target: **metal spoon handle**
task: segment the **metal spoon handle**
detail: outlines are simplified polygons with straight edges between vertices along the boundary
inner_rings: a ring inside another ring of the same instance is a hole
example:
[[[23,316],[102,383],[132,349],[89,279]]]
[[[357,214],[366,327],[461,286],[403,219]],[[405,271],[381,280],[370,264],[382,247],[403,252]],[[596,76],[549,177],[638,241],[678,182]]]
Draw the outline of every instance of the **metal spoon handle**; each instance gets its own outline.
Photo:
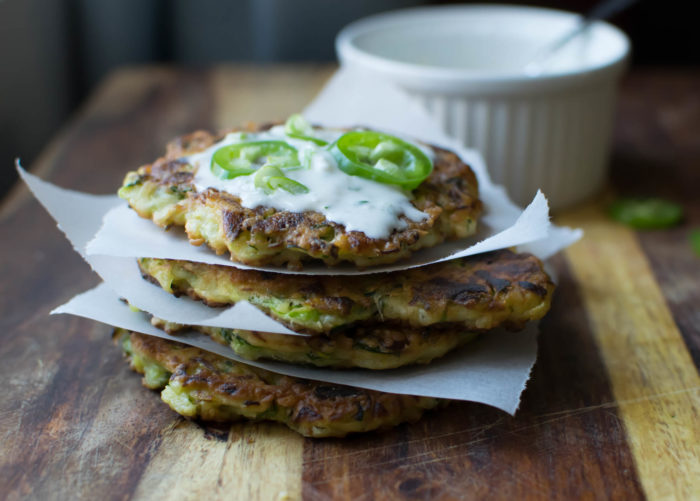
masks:
[[[590,23],[594,21],[607,19],[626,9],[636,3],[639,0],[606,0],[596,5],[585,14],[583,18],[583,22]]]
[[[525,72],[531,76],[535,76],[542,73],[545,61],[560,49],[566,45],[572,40],[587,30],[593,22],[601,20],[607,19],[635,4],[638,0],[604,0],[596,5],[582,16],[577,26],[556,40],[548,44],[533,57],[533,58],[524,68]]]

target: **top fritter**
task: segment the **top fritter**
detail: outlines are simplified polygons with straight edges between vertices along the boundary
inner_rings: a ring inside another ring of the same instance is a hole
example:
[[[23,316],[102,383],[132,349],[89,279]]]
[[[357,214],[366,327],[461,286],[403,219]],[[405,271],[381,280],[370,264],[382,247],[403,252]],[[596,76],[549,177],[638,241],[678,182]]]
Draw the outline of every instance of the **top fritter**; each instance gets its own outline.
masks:
[[[249,265],[285,265],[299,269],[304,261],[316,258],[331,266],[346,260],[362,267],[392,263],[408,256],[417,249],[433,246],[447,239],[464,238],[476,232],[476,221],[481,212],[477,182],[473,171],[453,153],[436,147],[414,144],[386,134],[365,130],[314,129],[296,115],[284,125],[253,127],[219,136],[200,131],[182,137],[169,144],[165,156],[128,174],[119,193],[140,216],[151,219],[161,227],[184,226],[192,245],[207,244],[219,254],[229,251],[232,260]]]

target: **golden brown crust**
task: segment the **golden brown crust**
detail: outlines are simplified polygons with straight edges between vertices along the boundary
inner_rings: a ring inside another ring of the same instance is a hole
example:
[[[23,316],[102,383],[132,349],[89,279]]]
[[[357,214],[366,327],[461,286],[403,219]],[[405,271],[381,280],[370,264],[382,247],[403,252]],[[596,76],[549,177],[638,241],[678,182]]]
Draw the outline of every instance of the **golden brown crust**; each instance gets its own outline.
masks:
[[[457,328],[449,329],[424,328],[420,329],[380,324],[360,325],[325,335],[307,336],[296,336],[244,330],[202,326],[188,326],[172,323],[153,317],[151,324],[173,335],[183,330],[192,329],[209,336],[214,340],[233,349],[239,356],[251,360],[265,359],[318,367],[347,368],[357,367],[375,370],[385,370],[412,364],[425,364],[476,338],[478,334]]]
[[[168,384],[170,405],[187,416],[212,421],[229,421],[243,417],[250,419],[268,419],[282,422],[305,436],[343,436],[351,432],[362,432],[394,426],[402,422],[417,420],[425,410],[439,406],[439,399],[392,394],[290,377],[248,366],[202,350],[151,336],[120,331],[115,336],[129,336],[132,367],[139,370],[140,366],[133,363],[136,356],[157,364],[171,374]],[[179,405],[177,398],[185,398],[185,405]]]
[[[314,276],[279,274],[192,262],[149,259],[140,260],[142,272],[169,292],[188,295],[212,306],[230,304],[240,300],[248,300],[278,320],[295,329],[311,333],[326,332],[338,327],[361,321],[401,323],[416,327],[457,322],[467,330],[482,330],[497,327],[520,328],[528,321],[541,318],[549,309],[554,285],[536,257],[528,254],[502,250],[394,273],[346,276]],[[326,321],[305,322],[286,315],[287,309],[278,310],[274,305],[291,303],[316,310]]]
[[[394,262],[421,248],[435,245],[446,239],[463,238],[474,233],[482,208],[478,195],[478,184],[473,171],[452,152],[434,147],[434,168],[430,176],[413,191],[413,205],[428,215],[426,219],[416,222],[402,216],[407,225],[406,229],[394,231],[387,239],[373,239],[358,231],[346,232],[344,226],[327,220],[323,214],[316,212],[293,213],[266,207],[247,208],[242,206],[239,197],[211,188],[198,193],[192,182],[194,174],[189,166],[180,160],[184,156],[206,149],[221,138],[202,131],[198,131],[177,139],[168,145],[166,156],[127,175],[121,194],[142,217],[149,218],[164,226],[183,224],[191,242],[196,245],[207,244],[219,254],[230,252],[232,260],[252,265],[272,264],[299,267],[304,259],[320,259],[330,266],[346,260],[364,266]],[[180,200],[173,197],[167,202],[173,206],[167,215],[153,210],[153,193],[180,194]],[[211,231],[211,225],[219,226],[215,235]],[[142,189],[133,189],[138,184]]]
[[[477,308],[487,311],[517,307],[516,300],[528,294],[544,300],[553,290],[554,286],[538,258],[526,253],[517,254],[505,249],[437,265],[413,269],[402,275],[403,289],[399,292],[393,287],[391,295],[405,297],[412,304],[423,304],[427,309],[439,304],[450,303],[468,308]]]

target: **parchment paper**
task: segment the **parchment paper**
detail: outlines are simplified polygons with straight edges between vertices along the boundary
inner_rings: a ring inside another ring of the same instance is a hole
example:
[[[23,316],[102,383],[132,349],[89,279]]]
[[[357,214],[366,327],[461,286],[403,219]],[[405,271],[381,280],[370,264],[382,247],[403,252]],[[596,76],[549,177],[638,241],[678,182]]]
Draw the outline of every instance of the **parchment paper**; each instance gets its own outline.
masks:
[[[149,220],[140,217],[125,205],[120,205],[111,209],[105,214],[104,223],[87,246],[86,254],[91,256],[104,255],[126,257],[152,257],[184,260],[229,266],[241,269],[253,269],[278,273],[316,275],[351,275],[398,271],[489,251],[522,245],[544,239],[551,235],[547,201],[540,192],[532,203],[516,218],[515,222],[501,230],[485,226],[478,235],[469,239],[444,243],[438,246],[418,251],[410,258],[391,265],[373,267],[360,270],[350,265],[328,267],[324,265],[306,264],[303,270],[290,270],[283,267],[249,266],[232,262],[226,255],[218,256],[205,245],[199,246],[191,245],[183,231],[177,227],[165,232]]]
[[[76,296],[72,300],[56,309],[54,313],[67,313],[85,317],[118,327],[186,343],[244,363],[287,375],[395,393],[428,396],[485,403],[513,414],[518,406],[520,393],[524,388],[536,356],[537,325],[531,324],[523,331],[514,333],[499,329],[490,332],[450,354],[427,365],[410,366],[386,371],[354,370],[331,370],[301,367],[275,362],[250,362],[237,356],[228,348],[213,341],[206,336],[193,332],[173,337],[152,326],[144,313],[131,311],[107,285],[103,284],[96,288]]]
[[[104,280],[104,284],[77,296],[53,312],[75,314],[120,327],[187,343],[241,361],[230,349],[194,331],[174,338],[151,326],[145,313],[132,311],[119,298],[124,298],[140,309],[172,322],[254,330],[290,334],[295,334],[244,301],[225,309],[213,309],[186,298],[175,298],[141,279],[134,257],[153,257],[181,259],[234,266],[228,259],[217,257],[208,249],[191,246],[181,232],[165,232],[150,222],[137,217],[115,195],[97,196],[74,192],[56,187],[24,172],[18,167],[20,174],[39,200],[56,220],[75,248]],[[368,273],[398,270],[460,256],[515,246],[546,258],[581,237],[581,231],[550,225],[546,200],[540,192],[524,212],[510,201],[501,187],[492,184],[479,153],[461,147],[442,132],[439,126],[423,110],[389,83],[366,81],[340,70],[304,113],[311,122],[329,126],[365,125],[453,149],[475,169],[480,185],[480,196],[486,207],[480,235],[466,242],[458,242],[419,252],[412,261],[364,271]],[[536,355],[537,325],[531,324],[519,333],[495,330],[451,354],[430,364],[385,371],[350,370],[338,371],[297,367],[285,364],[243,362],[284,374],[383,391],[481,402],[514,414]],[[303,273],[322,274],[357,273],[357,269],[307,268]],[[268,271],[285,272],[289,270],[274,268]]]
[[[226,309],[215,315],[216,311],[186,297],[176,298],[142,279],[133,258],[106,256],[86,256],[80,253],[105,282],[94,289],[78,295],[52,312],[77,315],[111,325],[193,345],[232,359],[288,375],[390,392],[481,402],[513,414],[518,407],[520,395],[525,385],[536,356],[537,325],[529,324],[524,331],[514,333],[499,329],[492,331],[460,349],[426,366],[415,366],[386,371],[351,370],[341,371],[305,368],[274,362],[258,363],[241,359],[230,349],[197,332],[190,332],[174,337],[152,326],[145,313],[132,311],[120,298],[124,298],[140,309],[165,319],[184,324],[245,328],[270,332],[293,333],[247,303],[237,303],[236,308],[246,304],[247,309]],[[20,175],[38,199],[56,220],[77,251],[82,248],[100,222],[100,215],[95,209],[109,210],[115,202],[114,197],[89,195],[61,189],[19,169]],[[85,216],[76,219],[76,213]]]
[[[290,270],[278,267],[253,267],[231,262],[227,256],[218,256],[205,246],[197,247],[190,244],[181,229],[162,230],[149,221],[139,217],[124,204],[116,206],[105,215],[104,223],[86,249],[87,255],[106,255],[128,257],[155,257],[185,260],[283,273],[319,275],[365,274],[396,271],[504,248],[519,246],[536,254],[543,259],[580,238],[581,231],[554,227],[550,224],[547,200],[539,191],[529,206],[523,211],[511,202],[503,188],[492,183],[480,154],[474,150],[466,148],[443,132],[439,124],[401,91],[390,83],[359,77],[341,68],[304,112],[309,121],[327,126],[363,125],[448,148],[454,151],[474,170],[479,182],[480,198],[484,204],[485,212],[479,223],[481,229],[475,237],[418,251],[410,258],[395,264],[359,270],[351,265],[328,267],[321,265],[306,264],[303,270]]]
[[[159,287],[142,279],[135,259],[102,255],[86,256],[84,252],[85,245],[99,227],[104,213],[122,201],[112,196],[99,196],[85,194],[63,189],[46,182],[18,168],[19,174],[37,198],[57,222],[60,229],[64,232],[76,251],[86,260],[97,274],[120,296],[128,300],[130,304],[164,319],[182,324],[237,328],[295,335],[299,335],[266,315],[244,300],[229,308],[212,308],[186,297],[176,298]]]

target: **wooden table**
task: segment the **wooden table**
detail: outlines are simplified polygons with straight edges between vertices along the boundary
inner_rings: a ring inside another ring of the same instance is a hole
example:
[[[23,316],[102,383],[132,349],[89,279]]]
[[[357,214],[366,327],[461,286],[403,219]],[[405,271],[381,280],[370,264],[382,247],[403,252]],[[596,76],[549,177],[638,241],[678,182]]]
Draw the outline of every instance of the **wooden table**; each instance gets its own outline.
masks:
[[[48,317],[49,309],[99,282],[23,185],[4,200],[0,214],[2,251],[0,375],[4,389],[0,403],[0,496],[9,499],[389,499],[485,499],[700,498],[700,258],[690,250],[689,230],[700,225],[700,72],[650,71],[631,74],[624,83],[615,138],[611,188],[601,198],[557,216],[558,222],[583,227],[587,237],[553,261],[561,280],[551,312],[542,325],[538,361],[516,418],[479,404],[459,403],[386,433],[331,440],[307,440],[277,424],[238,424],[223,428],[203,426],[181,419],[141,384],[109,339],[110,327],[69,316]],[[279,119],[302,108],[321,87],[334,68],[298,65],[262,67],[236,66],[198,72],[147,67],[119,71],[110,76],[31,167],[33,172],[60,185],[94,193],[113,193],[127,170],[157,157],[169,138],[197,128],[215,129],[249,120]],[[612,194],[657,194],[682,202],[687,215],[683,226],[667,231],[637,233],[607,220],[602,209]]]

